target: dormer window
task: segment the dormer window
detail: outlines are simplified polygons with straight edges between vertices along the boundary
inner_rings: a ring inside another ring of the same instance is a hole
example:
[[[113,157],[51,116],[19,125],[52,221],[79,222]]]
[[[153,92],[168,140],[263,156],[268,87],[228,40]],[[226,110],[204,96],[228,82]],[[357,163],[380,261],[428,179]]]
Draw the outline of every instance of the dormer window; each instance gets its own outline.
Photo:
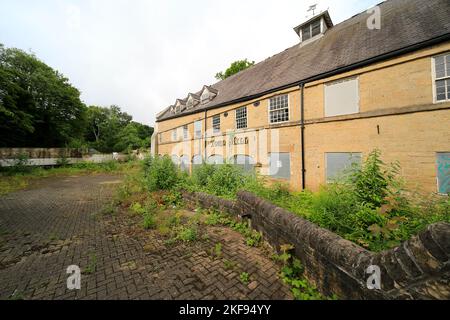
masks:
[[[179,113],[183,111],[184,111],[184,110],[186,106],[185,102],[182,100],[178,99],[175,105],[175,113]]]
[[[330,17],[328,11],[326,11],[316,16],[315,16],[309,20],[295,28],[294,27],[295,32],[299,35],[301,42],[302,43],[308,42],[313,39],[319,38],[319,36],[325,33],[328,29],[334,27]]]
[[[200,97],[201,104],[205,104],[211,101],[217,95],[218,91],[206,86],[204,86],[202,93]]]
[[[190,94],[187,101],[186,106],[188,110],[191,109],[197,105],[200,101],[200,97],[196,96],[198,95]]]

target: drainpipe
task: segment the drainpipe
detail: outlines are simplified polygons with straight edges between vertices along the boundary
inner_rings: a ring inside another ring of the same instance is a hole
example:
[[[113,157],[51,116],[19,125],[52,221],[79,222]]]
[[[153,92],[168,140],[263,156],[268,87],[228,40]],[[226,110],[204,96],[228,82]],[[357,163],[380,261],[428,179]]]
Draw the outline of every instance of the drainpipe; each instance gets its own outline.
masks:
[[[300,123],[301,129],[301,152],[302,174],[302,190],[306,190],[306,178],[305,157],[305,122],[304,101],[304,91],[305,85],[303,82],[301,85],[300,83],[301,99],[301,119]]]
[[[204,161],[206,164],[207,160],[207,110],[205,110],[205,119],[204,124],[205,129],[204,138]]]

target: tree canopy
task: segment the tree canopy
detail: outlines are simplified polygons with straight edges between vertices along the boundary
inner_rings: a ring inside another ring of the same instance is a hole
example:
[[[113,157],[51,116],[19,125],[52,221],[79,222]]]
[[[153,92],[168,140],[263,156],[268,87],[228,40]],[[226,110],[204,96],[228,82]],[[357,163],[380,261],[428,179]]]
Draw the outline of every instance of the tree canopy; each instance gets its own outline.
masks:
[[[223,80],[229,77],[254,65],[255,63],[254,61],[250,62],[246,59],[244,60],[240,60],[233,62],[229,68],[224,71],[226,72],[221,72],[217,73],[215,77],[216,77],[217,80]]]
[[[132,116],[121,111],[120,107],[114,105],[108,108],[95,106],[87,107],[80,99],[80,93],[78,89],[71,85],[67,78],[41,61],[34,55],[15,48],[6,48],[0,43],[0,147],[90,147],[95,148],[102,152],[124,151],[132,149],[149,147],[153,128],[132,121]]]

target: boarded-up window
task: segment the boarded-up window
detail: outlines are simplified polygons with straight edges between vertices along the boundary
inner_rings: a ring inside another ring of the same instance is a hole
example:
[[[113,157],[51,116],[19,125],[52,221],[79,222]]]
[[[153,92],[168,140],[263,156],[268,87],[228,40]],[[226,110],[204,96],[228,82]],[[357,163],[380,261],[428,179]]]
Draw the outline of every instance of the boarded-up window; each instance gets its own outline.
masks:
[[[438,192],[441,194],[450,194],[450,152],[446,153],[438,153],[437,156],[437,170],[438,188]]]
[[[326,153],[326,176],[327,182],[333,182],[340,179],[344,178],[349,175],[354,167],[354,163],[360,165],[362,160],[362,153]]]
[[[203,161],[203,159],[201,155],[195,155],[192,160],[193,170],[194,170],[200,166],[202,165]]]
[[[269,156],[269,176],[279,179],[290,179],[291,175],[290,153],[270,153]]]
[[[253,158],[249,156],[245,155],[236,155],[230,159],[230,162],[234,165],[238,166],[243,169],[244,172],[254,172],[254,168],[255,162]]]
[[[328,117],[351,114],[359,113],[359,78],[351,78],[331,83],[325,85],[325,116]]]

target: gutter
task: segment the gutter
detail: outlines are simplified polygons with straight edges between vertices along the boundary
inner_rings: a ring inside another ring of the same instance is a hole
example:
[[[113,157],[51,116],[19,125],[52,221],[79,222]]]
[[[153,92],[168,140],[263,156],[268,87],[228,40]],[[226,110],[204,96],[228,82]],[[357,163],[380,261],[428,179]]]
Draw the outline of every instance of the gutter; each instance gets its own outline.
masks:
[[[203,109],[206,111],[215,109],[234,104],[242,103],[251,100],[257,99],[268,94],[272,93],[304,84],[308,82],[312,82],[350,71],[367,66],[368,65],[386,60],[431,46],[450,40],[450,33],[443,34],[444,35],[396,50],[377,56],[346,66],[298,81],[278,87],[253,95],[240,98]],[[160,120],[157,119],[156,122],[160,122],[180,118],[185,116],[199,113],[204,110],[198,110],[185,113]]]

